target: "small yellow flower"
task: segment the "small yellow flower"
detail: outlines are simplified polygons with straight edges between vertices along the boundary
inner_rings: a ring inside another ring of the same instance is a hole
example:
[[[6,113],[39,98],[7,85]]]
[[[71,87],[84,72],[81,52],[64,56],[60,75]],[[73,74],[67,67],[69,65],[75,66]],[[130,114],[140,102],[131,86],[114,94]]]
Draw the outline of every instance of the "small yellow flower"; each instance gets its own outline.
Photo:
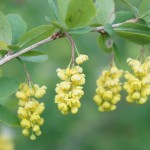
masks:
[[[76,63],[79,65],[87,61],[88,60],[88,56],[86,55],[80,54],[76,59]]]

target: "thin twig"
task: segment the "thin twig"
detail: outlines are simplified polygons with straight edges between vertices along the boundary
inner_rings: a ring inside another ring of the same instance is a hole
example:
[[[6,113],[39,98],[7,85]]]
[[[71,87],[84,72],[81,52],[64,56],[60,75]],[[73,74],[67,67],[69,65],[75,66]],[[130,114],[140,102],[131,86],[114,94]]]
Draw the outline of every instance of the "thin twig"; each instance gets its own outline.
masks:
[[[75,62],[75,53],[74,55],[75,51],[75,43],[71,36],[67,33],[64,33],[68,38],[70,41],[72,49],[72,60],[71,65],[74,66]]]
[[[114,63],[114,53],[113,50],[111,54],[110,65],[110,69],[113,67]]]
[[[5,57],[3,57],[0,61],[0,66],[6,63],[15,58],[16,58],[21,55],[33,49],[34,49],[39,46],[54,40],[63,36],[59,33],[55,33],[55,34],[47,38],[32,45],[26,48],[19,51],[18,52],[11,55],[9,55]]]
[[[31,80],[27,67],[25,63],[23,63],[25,71],[27,76],[28,83],[29,87],[31,84]]]
[[[127,20],[127,21],[115,24],[112,24],[112,28],[115,28],[120,26],[126,23],[134,23],[138,21],[138,19],[134,18],[133,19]],[[99,26],[101,27],[96,27],[96,29],[92,31],[104,31],[105,27],[106,26]]]
[[[20,51],[10,55],[6,56],[1,59],[0,60],[0,66],[10,61],[15,58],[16,58],[21,55],[29,51],[31,51],[31,50],[36,48],[44,44],[52,41],[59,38],[62,38],[64,34],[62,33],[56,32],[58,33],[56,33],[53,35],[47,38],[32,45],[28,47],[21,50]],[[123,24],[126,23],[133,23],[137,22],[137,19],[133,19],[135,18],[128,20],[124,22],[115,24],[112,25],[113,28],[118,27]],[[105,27],[103,26],[99,26],[101,27],[97,27],[92,31],[94,32],[98,32],[102,31],[100,32],[106,32],[104,31]]]

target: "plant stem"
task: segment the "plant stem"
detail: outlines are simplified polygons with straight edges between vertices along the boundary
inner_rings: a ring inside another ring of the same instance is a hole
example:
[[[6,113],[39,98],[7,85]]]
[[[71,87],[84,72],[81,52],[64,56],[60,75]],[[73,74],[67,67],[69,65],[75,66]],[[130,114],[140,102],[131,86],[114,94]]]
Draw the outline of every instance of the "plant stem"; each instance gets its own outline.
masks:
[[[27,76],[28,83],[29,87],[31,84],[31,80],[27,67],[25,63],[23,63],[25,71]]]
[[[46,43],[50,42],[59,38],[65,37],[64,36],[64,34],[59,32],[56,33],[49,37],[30,46],[19,51],[13,54],[8,55],[4,56],[1,60],[0,58],[0,66],[12,60],[13,59],[18,57],[23,54],[29,52],[27,51],[31,51],[31,50],[36,48]],[[133,23],[137,22],[138,19],[133,18],[133,19],[128,20],[124,22],[115,24],[112,25],[113,28],[118,27],[123,24],[126,23]],[[102,26],[99,26],[101,27],[97,27],[91,32],[100,32],[104,33],[105,32],[104,29],[106,27]]]
[[[70,41],[72,49],[72,60],[71,65],[74,66],[75,64],[75,43],[71,36],[67,33],[64,33],[66,36]]]

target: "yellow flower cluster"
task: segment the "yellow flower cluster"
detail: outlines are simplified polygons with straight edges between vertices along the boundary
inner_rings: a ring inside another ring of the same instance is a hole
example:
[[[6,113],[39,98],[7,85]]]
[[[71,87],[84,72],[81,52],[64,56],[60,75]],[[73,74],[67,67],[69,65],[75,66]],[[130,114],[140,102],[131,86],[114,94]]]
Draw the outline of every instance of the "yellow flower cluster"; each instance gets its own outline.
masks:
[[[57,94],[55,97],[55,103],[57,103],[58,107],[62,114],[68,114],[70,111],[72,114],[76,114],[81,105],[80,100],[81,98],[84,94],[82,85],[85,83],[85,76],[83,73],[83,69],[79,66],[75,66],[75,67],[63,69],[57,69],[57,73],[58,77],[63,81],[56,85],[56,89],[55,90]],[[81,64],[88,60],[88,56],[86,55],[79,55],[79,57],[77,57],[76,62],[77,64]]]
[[[46,92],[46,86],[38,87],[40,86],[36,84],[32,85],[29,86],[28,84],[24,83],[23,82],[20,86],[20,90],[16,92],[16,96],[19,100],[19,104],[18,115],[21,120],[21,126],[23,129],[22,133],[23,133],[24,136],[30,136],[31,141],[36,139],[36,136],[40,136],[41,134],[40,126],[43,125],[44,121],[44,119],[40,117],[41,114],[45,108],[44,103],[40,103],[34,98],[39,98],[43,97],[43,96]]]
[[[14,150],[14,145],[10,138],[3,136],[1,136],[0,139],[0,150]]]
[[[102,74],[97,81],[97,85],[96,94],[94,97],[94,100],[98,106],[98,110],[102,112],[107,111],[112,111],[116,109],[116,105],[121,98],[120,92],[122,88],[121,86],[120,77],[122,76],[123,72],[123,71],[118,69],[116,66],[113,66],[109,69],[111,70],[104,70],[102,73]]]
[[[84,93],[82,89],[84,88],[82,86],[85,82],[85,75],[81,72],[83,72],[83,69],[79,66],[75,66],[75,67],[64,69],[57,69],[57,74],[60,79],[63,80],[62,82],[56,85],[57,86],[55,90],[57,94],[55,97],[55,103],[59,104],[58,105],[58,108],[61,112],[63,114],[68,114],[70,111],[74,114],[78,112],[78,108],[81,106],[80,99],[83,95]]]
[[[125,77],[127,81],[124,84],[123,88],[127,91],[128,95],[126,99],[129,102],[135,102],[139,104],[144,104],[147,100],[147,96],[150,95],[150,58],[146,58],[148,59],[143,63],[142,63],[139,61],[138,60],[129,58],[127,61],[129,65],[133,71],[133,74],[132,74],[127,71],[125,73],[124,77]]]

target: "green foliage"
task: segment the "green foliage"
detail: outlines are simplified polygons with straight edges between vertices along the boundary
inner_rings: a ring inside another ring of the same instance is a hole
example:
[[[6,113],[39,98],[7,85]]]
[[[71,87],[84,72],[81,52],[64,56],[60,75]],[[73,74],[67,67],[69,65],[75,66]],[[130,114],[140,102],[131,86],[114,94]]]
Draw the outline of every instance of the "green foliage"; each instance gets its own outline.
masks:
[[[60,17],[58,9],[54,0],[48,0],[50,8],[50,12],[52,12],[52,20],[54,18],[55,21],[59,23],[62,23]]]
[[[64,0],[66,1],[62,0],[57,0],[59,9],[59,12],[61,16],[63,21],[65,21],[66,14],[67,12],[68,6],[71,0]]]
[[[114,28],[114,31],[120,36],[135,43],[143,45],[148,44],[150,43],[150,28],[144,25],[136,23],[125,23],[120,26],[116,28]]]
[[[16,93],[16,89],[17,90],[19,86],[19,82],[17,80],[10,77],[0,77],[0,99],[4,98],[14,93],[15,91]]]
[[[0,122],[2,122],[10,126],[14,127],[18,127],[20,123],[19,124],[19,120],[16,115],[13,114],[10,110],[5,107],[1,105],[0,106]]]
[[[0,50],[4,50],[7,51],[8,50],[7,43],[6,43],[2,41],[0,41]]]
[[[32,44],[40,41],[50,36],[55,30],[55,28],[53,26],[49,25],[43,25],[38,27],[37,27],[25,33],[19,40],[18,45],[21,47],[19,48],[25,47]]]
[[[67,28],[69,28],[82,27],[89,23],[94,16],[95,16],[96,12],[94,4],[92,0],[71,0],[71,2],[69,4],[65,20],[65,22],[67,26]]]
[[[138,9],[129,2],[126,0],[122,0],[122,2],[124,2],[135,16],[137,18],[139,16],[139,12]]]
[[[107,53],[111,53],[112,51],[113,41],[111,37],[109,36],[111,35],[105,34],[100,34],[98,38],[98,44],[101,49],[102,50]]]
[[[116,17],[113,23],[113,24],[123,22],[130,19],[134,18],[134,16],[131,12],[127,11],[117,11],[116,13]]]
[[[70,34],[83,34],[91,32],[91,31],[95,29],[92,27],[82,27],[84,28],[79,28],[73,29],[68,32]]]
[[[115,17],[115,5],[113,0],[106,0],[108,1],[104,0],[96,0],[97,12],[97,17],[96,15],[99,24],[104,25],[109,24],[107,23],[112,23],[114,21]]]
[[[113,50],[115,61],[117,65],[119,65],[123,70],[124,68],[124,66],[122,64],[122,59],[123,57],[115,43],[113,45],[113,49],[112,47]]]
[[[8,21],[6,16],[1,12],[0,13],[0,41],[4,42],[8,44],[11,44],[12,38],[12,32],[11,27]]]
[[[11,14],[7,15],[8,20],[11,26],[12,32],[12,44],[16,44],[20,36],[26,32],[27,28],[27,24],[26,23],[19,15],[15,14]]]
[[[142,18],[146,20],[148,22],[150,22],[150,1],[148,0],[143,0],[140,6],[139,10],[139,14],[140,18]]]
[[[35,51],[30,51],[22,55],[21,56],[20,58],[25,61],[33,62],[37,62],[40,63],[48,60],[48,58],[47,54],[43,52],[37,51],[33,50]]]

